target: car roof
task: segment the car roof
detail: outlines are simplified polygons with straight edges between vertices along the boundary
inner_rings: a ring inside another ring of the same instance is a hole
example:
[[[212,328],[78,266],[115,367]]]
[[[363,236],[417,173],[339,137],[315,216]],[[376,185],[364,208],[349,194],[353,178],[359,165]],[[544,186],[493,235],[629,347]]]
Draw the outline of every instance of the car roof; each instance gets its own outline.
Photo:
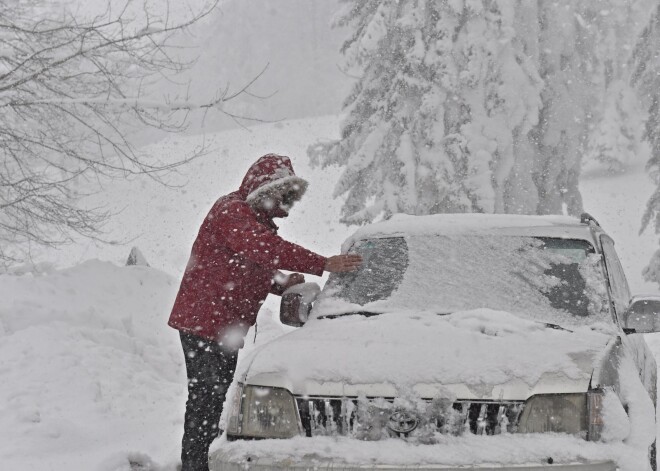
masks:
[[[343,247],[346,250],[358,240],[393,237],[409,237],[435,235],[457,235],[466,234],[549,237],[585,240],[593,244],[592,225],[586,223],[575,217],[554,215],[544,216],[470,213],[471,214],[443,214],[419,216],[403,215],[395,215],[387,220],[362,227],[346,240]]]

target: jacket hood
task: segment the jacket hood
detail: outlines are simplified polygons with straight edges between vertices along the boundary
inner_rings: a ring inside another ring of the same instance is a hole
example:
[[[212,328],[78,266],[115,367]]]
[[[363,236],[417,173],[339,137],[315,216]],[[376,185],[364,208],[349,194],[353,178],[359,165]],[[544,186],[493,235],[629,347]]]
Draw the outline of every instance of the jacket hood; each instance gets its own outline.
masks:
[[[295,199],[299,200],[305,192],[308,185],[307,181],[295,175],[292,164],[289,157],[275,154],[267,154],[258,159],[248,170],[243,180],[239,190],[240,195],[249,203],[256,200],[261,196],[267,193],[278,195],[282,195],[291,191],[295,192]]]

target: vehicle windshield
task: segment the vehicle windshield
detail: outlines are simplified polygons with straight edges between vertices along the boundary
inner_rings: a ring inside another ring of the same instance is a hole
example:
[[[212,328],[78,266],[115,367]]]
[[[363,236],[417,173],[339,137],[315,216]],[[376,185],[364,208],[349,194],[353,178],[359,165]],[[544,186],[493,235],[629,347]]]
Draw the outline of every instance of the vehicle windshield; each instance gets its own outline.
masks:
[[[442,314],[484,308],[510,312],[534,320],[557,325],[588,325],[598,322],[609,322],[606,287],[599,256],[587,241],[571,239],[463,234],[459,236],[425,236],[382,238],[358,241],[349,252],[361,254],[365,262],[357,273],[332,274],[314,310],[314,317],[334,316],[350,313],[377,313],[414,310]]]

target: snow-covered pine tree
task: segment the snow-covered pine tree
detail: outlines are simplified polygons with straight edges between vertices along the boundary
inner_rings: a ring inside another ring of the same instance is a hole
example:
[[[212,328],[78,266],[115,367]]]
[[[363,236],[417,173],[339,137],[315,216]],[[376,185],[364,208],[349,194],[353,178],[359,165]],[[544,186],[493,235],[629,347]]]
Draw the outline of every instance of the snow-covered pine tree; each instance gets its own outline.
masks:
[[[654,192],[649,199],[643,216],[640,234],[652,223],[656,233],[660,233],[660,6],[658,6],[652,15],[647,26],[640,36],[634,52],[634,70],[632,80],[642,100],[648,107],[648,115],[645,127],[645,138],[650,145],[651,154],[646,166],[648,173],[657,186]],[[647,281],[660,283],[660,249],[652,257],[649,264],[644,271],[644,276]]]
[[[312,146],[309,151],[314,163],[342,165],[346,168],[335,190],[335,196],[348,193],[343,213],[343,222],[360,223],[396,213],[423,214],[446,212],[506,212],[517,204],[511,197],[511,184],[521,165],[516,158],[519,141],[536,123],[540,101],[541,81],[523,51],[523,44],[516,39],[513,26],[522,2],[490,0],[453,1],[409,0],[345,0],[346,7],[339,21],[339,25],[352,25],[355,33],[345,42],[343,50],[350,65],[362,67],[364,74],[345,103],[349,115],[342,124],[342,140]],[[532,183],[530,179],[517,179],[516,186],[523,193]]]
[[[630,87],[629,82],[624,80],[617,80],[606,89],[602,114],[598,123],[589,136],[588,147],[585,157],[585,165],[596,163],[612,173],[624,172],[630,163],[634,162],[640,151],[643,125],[643,113],[634,90]]]
[[[459,76],[458,94],[462,106],[466,111],[466,119],[457,130],[465,144],[465,156],[468,172],[463,184],[468,194],[477,196],[471,209],[484,212],[521,213],[534,211],[528,196],[534,189],[534,182],[520,170],[526,167],[526,152],[521,152],[527,145],[527,135],[537,123],[541,102],[542,81],[525,50],[525,45],[516,34],[515,26],[529,11],[529,2],[491,1],[464,2],[461,15],[465,20],[455,39],[454,55],[458,64]]]
[[[532,148],[529,158],[533,160],[532,175],[536,188],[536,194],[530,195],[538,201],[534,214],[561,214],[566,210],[570,215],[582,212],[582,202],[578,187],[581,158],[586,143],[587,131],[587,120],[593,106],[592,83],[593,58],[591,54],[594,46],[588,23],[584,20],[585,16],[580,10],[582,2],[538,2],[535,23],[539,26],[530,31],[524,24],[517,25],[519,33],[527,45],[538,51],[537,68],[544,82],[542,97],[543,104],[539,114],[538,124],[529,135]]]
[[[594,4],[599,10],[593,11],[596,37],[595,50],[598,71],[595,85],[601,96],[598,101],[603,104],[598,111],[594,109],[596,122],[595,127],[590,133],[584,164],[591,167],[603,167],[612,172],[624,171],[639,155],[642,135],[644,113],[630,80],[631,76],[630,57],[636,41],[642,29],[648,21],[649,11],[653,10],[654,0],[634,0],[630,1],[612,0],[600,0]]]
[[[343,47],[349,65],[361,68],[364,73],[345,103],[348,115],[342,125],[341,140],[312,146],[308,151],[314,163],[345,166],[334,196],[346,195],[343,222],[362,223],[395,213],[422,214],[459,211],[546,214],[561,213],[578,214],[583,210],[578,181],[589,132],[600,113],[605,70],[619,67],[620,58],[599,44],[607,5],[621,0],[600,0],[588,2],[538,2],[502,0],[343,0],[345,6],[338,24],[352,27],[353,34]]]

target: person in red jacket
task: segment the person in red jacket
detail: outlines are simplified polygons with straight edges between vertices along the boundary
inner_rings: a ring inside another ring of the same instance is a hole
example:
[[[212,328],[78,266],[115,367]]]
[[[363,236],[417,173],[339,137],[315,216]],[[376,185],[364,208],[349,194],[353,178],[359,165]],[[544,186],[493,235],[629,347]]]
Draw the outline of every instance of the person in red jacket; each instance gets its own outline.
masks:
[[[280,295],[288,288],[304,281],[304,276],[298,273],[284,275],[280,270],[321,275],[324,271],[341,272],[356,270],[362,261],[358,255],[339,255],[327,258],[278,237],[274,218],[286,217],[294,202],[300,199],[309,184],[294,173],[290,158],[270,153],[257,160],[247,171],[239,190],[218,199],[201,225],[170,316],[168,324],[179,331],[185,358],[188,381],[188,396],[182,445],[182,471],[208,470],[208,448],[219,432],[218,425],[227,389],[232,382],[237,359],[237,352],[243,345],[243,339],[250,326],[254,325],[259,309],[269,293]]]

